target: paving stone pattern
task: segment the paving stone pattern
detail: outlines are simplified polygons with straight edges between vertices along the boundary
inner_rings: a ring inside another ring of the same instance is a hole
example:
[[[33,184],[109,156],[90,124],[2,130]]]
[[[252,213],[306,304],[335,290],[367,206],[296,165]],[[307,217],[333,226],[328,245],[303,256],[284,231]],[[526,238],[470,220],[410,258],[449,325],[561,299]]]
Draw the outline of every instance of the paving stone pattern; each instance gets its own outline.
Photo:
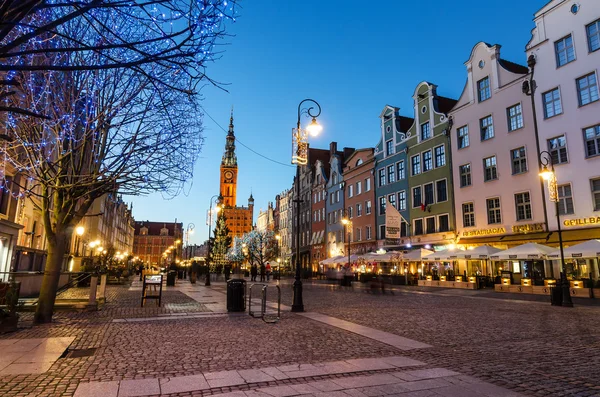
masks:
[[[139,308],[140,291],[131,290],[126,286],[107,286],[108,303],[100,313],[58,313],[53,324],[26,328],[0,338],[76,337],[69,349],[98,348],[92,357],[60,358],[43,374],[0,376],[0,396],[72,396],[79,384],[94,382],[104,383],[198,375],[211,372],[255,369],[301,363],[310,364],[353,359],[404,356],[426,363],[423,369],[443,368],[472,376],[472,383],[485,382],[531,396],[600,396],[599,332],[596,323],[599,312],[597,307],[554,308],[547,304],[531,302],[523,303],[498,299],[481,299],[398,292],[384,295],[319,287],[305,282],[304,301],[307,312],[316,312],[427,344],[434,347],[403,351],[381,342],[288,312],[283,312],[279,324],[268,324],[248,316],[210,316],[195,318],[173,315],[177,313],[204,313],[207,307],[180,291],[166,288],[162,307]],[[293,384],[299,385],[337,378],[348,378],[347,373],[253,384],[177,394],[184,396],[242,392],[246,395],[270,395],[258,389]],[[407,390],[377,390],[382,385],[357,388],[354,395],[394,395],[411,396]],[[171,315],[168,321],[112,322],[117,319],[155,317]],[[282,287],[282,304],[291,305],[291,286],[289,282]],[[451,396],[457,394],[452,383],[432,393]],[[212,291],[225,292],[224,284],[213,283]],[[359,375],[382,375],[387,369]],[[333,396],[339,390],[321,391]],[[435,395],[426,390],[420,396]],[[305,394],[318,394],[312,390]]]

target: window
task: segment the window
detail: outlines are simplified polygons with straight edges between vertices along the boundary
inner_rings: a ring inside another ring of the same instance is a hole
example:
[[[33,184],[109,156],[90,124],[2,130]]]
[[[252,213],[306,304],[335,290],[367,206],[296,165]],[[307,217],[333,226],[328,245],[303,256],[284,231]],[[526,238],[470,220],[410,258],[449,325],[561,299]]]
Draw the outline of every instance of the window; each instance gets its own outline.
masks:
[[[386,141],[386,156],[389,156],[394,154],[393,140],[390,140]]]
[[[401,237],[405,237],[408,235],[407,232],[408,228],[408,224],[402,220],[401,223],[400,231],[400,235]]]
[[[353,217],[353,207],[351,206],[350,205],[347,209],[347,215],[349,219],[352,219]]]
[[[512,174],[514,175],[523,173],[527,172],[527,162],[525,148],[521,147],[510,151],[511,152]]]
[[[423,172],[425,172],[430,171],[433,167],[432,154],[431,150],[426,150],[428,151],[423,152],[422,157],[423,155]]]
[[[491,115],[487,116],[487,117],[480,119],[480,127],[481,141],[484,141],[493,138],[494,136],[493,120]]]
[[[421,141],[427,140],[427,139],[431,138],[431,133],[430,126],[429,122],[427,122],[421,125]]]
[[[438,232],[446,232],[450,230],[449,227],[449,215],[445,214],[444,215],[440,215],[438,218]]]
[[[559,88],[554,89],[549,91],[542,94],[543,103],[544,107],[544,116],[546,119],[562,114],[562,107]]]
[[[460,166],[459,165],[460,181],[460,187],[472,186],[471,185],[471,164],[465,164]]]
[[[460,127],[457,130],[457,135],[458,149],[460,149],[465,148],[469,146],[469,138],[468,125],[464,125],[466,126]]]
[[[489,181],[497,179],[497,175],[496,156],[492,156],[487,158],[486,157],[483,161],[484,169],[484,181]]]
[[[422,203],[420,202],[422,201],[421,196],[421,188],[420,186],[418,187],[414,187],[413,190],[413,195],[412,206],[413,208],[417,208],[421,206]]]
[[[356,228],[356,231],[354,237],[354,241],[361,241],[362,239],[362,229],[360,228]]]
[[[334,224],[338,223],[338,215],[337,211],[334,211],[333,214],[333,222]]]
[[[367,192],[371,190],[371,185],[370,178],[366,178],[368,179],[365,179],[365,191]]]
[[[358,195],[362,193],[362,182],[360,181],[359,180],[356,184],[356,194]]]
[[[397,163],[397,179],[400,180],[405,179],[406,175],[405,174],[405,163],[403,159],[402,161],[401,161]]]
[[[425,201],[424,203],[426,206],[434,203],[434,187],[433,183],[429,183],[424,185],[424,191]]]
[[[372,210],[371,200],[365,202],[365,211],[366,215],[367,215],[371,214]]]
[[[447,196],[447,186],[446,179],[441,180],[437,181],[436,182],[437,202],[442,202],[447,201],[448,197]]]
[[[434,148],[435,156],[435,167],[437,168],[445,165],[446,164],[445,153],[445,147],[446,146],[442,145]]]
[[[427,218],[426,219],[426,234],[431,234],[436,232],[436,226],[435,217],[429,217]]]
[[[532,212],[529,192],[519,193],[515,194],[515,203],[516,209],[517,221],[532,220]]]
[[[523,122],[522,107],[520,103],[508,108],[507,107],[508,126],[509,132],[514,131],[523,127]]]
[[[396,196],[395,194],[392,194],[388,195],[388,201],[389,205],[394,206],[392,207],[397,208],[396,205]]]
[[[571,34],[562,39],[555,42],[555,46],[556,60],[557,67],[563,66],[575,60],[575,55],[573,43]]]
[[[589,52],[594,52],[600,49],[600,19],[586,26],[586,28],[588,43]]]
[[[314,194],[314,203],[317,203],[317,194]]]
[[[398,193],[398,210],[402,211],[407,209],[406,202],[406,191],[401,191],[399,192]]]
[[[422,235],[423,233],[423,221],[422,219],[418,219],[414,221],[414,235]]]
[[[413,176],[421,173],[421,168],[420,155],[416,155],[411,158],[411,173]]]
[[[473,227],[475,226],[475,222],[474,205],[471,201],[470,203],[463,203],[462,205],[463,223],[463,227]]]
[[[372,231],[371,226],[366,226],[366,239],[369,240],[372,238]]]
[[[379,175],[379,186],[384,186],[385,184],[385,169],[383,168],[378,171]]]
[[[340,190],[337,190],[336,193],[336,203],[339,203],[340,201]]]
[[[491,96],[490,86],[489,81],[489,77],[485,77],[485,78],[480,80],[477,82],[478,94],[478,98],[479,102],[482,102],[490,98]]]
[[[591,190],[593,199],[594,207],[594,211],[600,211],[600,178],[596,178],[598,179],[594,179],[590,180],[591,184]]]
[[[379,215],[385,215],[386,211],[386,198],[387,197],[383,196],[379,198]]]
[[[501,223],[501,219],[500,198],[492,198],[486,200],[487,212],[488,220],[488,224],[497,224]]]
[[[395,166],[392,164],[387,167],[387,178],[388,184],[391,184],[395,182]]]
[[[362,205],[363,204],[359,203],[357,204],[356,205],[356,216],[358,217],[362,216]]]
[[[385,225],[380,225],[379,228],[379,238],[381,239],[385,239]]]
[[[586,148],[586,157],[588,157],[600,155],[600,124],[595,126],[590,127],[583,130],[584,137]]]
[[[598,101],[599,97],[596,76],[595,72],[594,72],[576,80],[577,91],[578,91],[579,106],[584,106],[590,103]]]
[[[328,213],[327,216],[327,220],[328,224],[331,224],[332,222],[332,213]]]
[[[353,185],[349,185],[348,188],[349,186],[348,192],[348,196],[349,198],[353,197],[354,189]]]
[[[566,144],[566,140],[564,135],[548,140],[548,149],[551,155],[553,165],[554,164],[562,164],[568,162],[568,158]]]
[[[332,194],[328,197],[330,197],[330,204],[334,204],[334,198],[335,198],[333,194]]]
[[[572,189],[570,184],[563,185],[559,185],[558,188],[559,206],[558,204],[559,210],[559,215],[569,215],[574,213],[574,207],[573,202]]]

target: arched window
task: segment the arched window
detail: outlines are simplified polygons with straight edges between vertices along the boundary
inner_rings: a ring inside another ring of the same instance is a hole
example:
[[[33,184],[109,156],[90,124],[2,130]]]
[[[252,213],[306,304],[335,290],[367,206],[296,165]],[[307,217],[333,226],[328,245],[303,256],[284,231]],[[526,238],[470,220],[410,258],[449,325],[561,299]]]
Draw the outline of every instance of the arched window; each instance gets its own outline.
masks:
[[[358,166],[362,164],[363,164],[363,160],[362,159],[358,159],[356,163],[356,166]]]

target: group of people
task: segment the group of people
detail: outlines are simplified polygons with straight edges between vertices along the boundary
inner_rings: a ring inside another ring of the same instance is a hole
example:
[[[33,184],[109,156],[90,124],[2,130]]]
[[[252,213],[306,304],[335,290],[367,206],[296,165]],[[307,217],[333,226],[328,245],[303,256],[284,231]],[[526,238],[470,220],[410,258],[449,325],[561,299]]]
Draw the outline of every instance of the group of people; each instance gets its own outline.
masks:
[[[269,263],[265,264],[261,264],[260,267],[260,282],[269,281],[270,277],[272,273],[271,271],[271,267]],[[257,281],[257,277],[259,273],[259,267],[255,264],[253,264],[250,269],[251,281]]]

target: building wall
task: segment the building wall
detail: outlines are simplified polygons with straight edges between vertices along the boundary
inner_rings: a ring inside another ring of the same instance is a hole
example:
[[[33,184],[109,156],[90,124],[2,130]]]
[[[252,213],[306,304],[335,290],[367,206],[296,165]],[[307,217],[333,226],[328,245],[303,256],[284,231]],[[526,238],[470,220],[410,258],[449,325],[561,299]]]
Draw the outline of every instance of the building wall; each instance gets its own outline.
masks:
[[[327,244],[327,250],[330,257],[344,254],[346,237],[344,234],[344,228],[341,221],[344,216],[344,211],[345,205],[344,201],[345,195],[345,185],[343,177],[343,159],[337,154],[332,154],[330,161],[330,172],[329,179],[326,186],[327,192],[326,208],[327,224],[326,228],[327,234],[326,240]]]
[[[312,205],[311,210],[312,221],[311,240],[311,263],[313,271],[320,271],[319,262],[327,258],[327,245],[325,244],[326,222],[326,202],[327,196],[326,183],[327,181],[326,168],[322,161],[318,160],[315,166],[315,174],[311,194]]]
[[[545,218],[542,204],[541,181],[538,165],[538,153],[533,123],[533,113],[530,99],[522,91],[522,84],[527,75],[527,67],[507,63],[500,58],[500,46],[480,42],[473,48],[469,60],[465,63],[467,72],[467,84],[458,102],[450,114],[453,120],[451,135],[455,205],[457,217],[456,225],[460,244],[469,244],[470,239],[494,235],[501,236],[526,232],[543,231],[545,227]],[[484,178],[484,158],[496,157],[497,178],[486,182]],[[492,115],[494,134],[493,138],[482,140],[479,120]],[[499,198],[501,216],[499,221],[495,216],[488,217],[487,201]],[[526,219],[517,219],[516,195],[524,199],[523,192],[530,197],[529,207],[520,206]],[[478,82],[485,86],[485,81],[489,82],[489,99],[479,100]],[[518,158],[513,166],[512,150],[524,148],[526,165]],[[509,121],[509,108],[516,105],[521,107],[521,122],[516,117]],[[470,166],[470,185],[462,186],[467,179],[464,175],[461,183],[461,166]],[[468,130],[468,144],[462,135]],[[474,225],[470,214],[472,208],[474,212]],[[526,217],[528,207],[530,216]]]
[[[380,115],[380,130],[381,138],[374,151],[375,161],[374,172],[372,180],[372,187],[375,194],[372,204],[372,211],[376,220],[376,227],[373,232],[380,248],[405,244],[409,240],[401,238],[398,242],[386,243],[385,234],[386,221],[384,208],[382,208],[382,201],[386,203],[383,206],[387,206],[392,196],[396,202],[395,206],[406,221],[410,223],[410,214],[408,206],[408,197],[410,193],[408,182],[408,175],[407,146],[403,135],[412,124],[412,119],[399,116],[399,107],[385,106]],[[402,191],[407,196],[407,203],[405,208],[398,208]],[[403,163],[404,169],[404,177],[398,175],[398,171]],[[404,225],[405,236],[409,236],[409,229]],[[393,170],[393,176],[389,173],[391,166]],[[392,150],[387,150],[390,145]]]
[[[357,150],[346,160],[343,173],[345,181],[347,185],[346,189],[345,205],[348,213],[351,212],[350,220],[352,220],[350,254],[360,254],[375,251],[377,247],[375,216],[375,212],[367,213],[366,208],[367,203],[375,201],[375,190],[373,187],[373,176],[375,160],[373,148]],[[367,185],[371,188],[367,190]]]
[[[571,230],[585,228],[597,228],[600,224],[600,206],[594,200],[592,189],[592,180],[600,185],[600,155],[586,155],[586,143],[584,137],[584,129],[600,125],[600,101],[596,101],[580,107],[576,79],[592,73],[596,80],[595,89],[597,99],[600,65],[600,50],[590,51],[587,38],[586,26],[600,20],[600,2],[593,0],[553,0],[536,13],[534,20],[536,26],[532,33],[532,37],[527,46],[527,55],[534,54],[536,61],[534,78],[538,85],[535,97],[541,150],[550,150],[548,140],[560,136],[565,136],[568,159],[566,163],[555,165],[555,169],[558,185],[570,185],[574,212],[561,216],[564,229]],[[576,59],[562,66],[558,66],[555,48],[555,43],[569,35],[572,39],[573,51]],[[557,87],[563,112],[553,117],[546,117],[543,98],[544,93]],[[554,205],[548,201],[548,217],[550,230],[556,230],[557,226]],[[577,13],[571,12],[574,5],[580,7]]]
[[[166,266],[177,259],[177,252],[167,257],[163,257],[163,254],[170,246],[175,245],[177,240],[181,241],[183,234],[183,223],[154,222],[148,221],[135,221],[135,229],[133,253],[146,265],[157,266]]]
[[[413,96],[414,106],[414,124],[407,132],[404,140],[408,148],[408,169],[410,193],[408,200],[410,213],[412,244],[438,244],[442,245],[452,243],[455,237],[454,206],[452,199],[451,152],[447,131],[448,125],[448,119],[443,110],[441,104],[451,101],[453,106],[454,101],[438,97],[436,93],[436,86],[423,81],[416,88]],[[421,202],[426,204],[425,211],[414,199],[414,193],[417,188],[421,188]],[[444,161],[436,165],[436,155],[435,150],[439,147],[444,149]],[[412,162],[416,155],[420,157],[421,172],[417,174],[413,169]],[[425,156],[427,152],[431,152],[432,166],[431,170],[425,171]],[[430,138],[422,139],[422,127],[429,122]],[[446,196],[444,201],[437,184],[445,180]],[[433,185],[433,200],[429,199],[426,203],[426,187]],[[434,228],[427,232],[427,222],[430,218],[434,220]],[[448,221],[446,231],[442,227],[442,217],[447,217]],[[422,222],[422,232],[418,231],[417,222]]]
[[[288,266],[290,265],[293,244],[292,239],[292,221],[293,189],[283,191],[280,195],[279,206],[280,209],[279,214],[279,223],[278,227],[281,238],[280,243],[280,257],[282,258],[282,262]]]

